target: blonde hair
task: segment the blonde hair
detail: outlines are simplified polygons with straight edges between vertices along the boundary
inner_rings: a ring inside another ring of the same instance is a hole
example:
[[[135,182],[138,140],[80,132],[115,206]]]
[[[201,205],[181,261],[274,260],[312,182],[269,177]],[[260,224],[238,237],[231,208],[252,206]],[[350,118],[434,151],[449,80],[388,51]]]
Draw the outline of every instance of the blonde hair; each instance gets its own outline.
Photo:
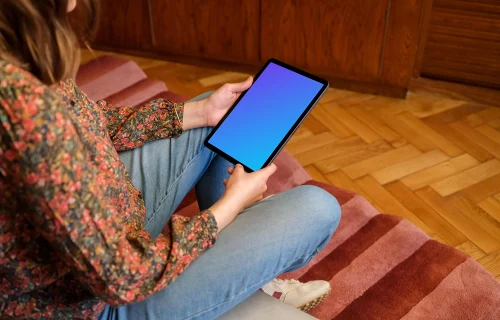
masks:
[[[79,66],[80,52],[80,45],[86,42],[94,33],[97,27],[98,8],[96,0],[80,0],[75,12],[67,13],[68,0],[0,0],[0,59],[26,69],[47,85],[49,85],[74,77]]]

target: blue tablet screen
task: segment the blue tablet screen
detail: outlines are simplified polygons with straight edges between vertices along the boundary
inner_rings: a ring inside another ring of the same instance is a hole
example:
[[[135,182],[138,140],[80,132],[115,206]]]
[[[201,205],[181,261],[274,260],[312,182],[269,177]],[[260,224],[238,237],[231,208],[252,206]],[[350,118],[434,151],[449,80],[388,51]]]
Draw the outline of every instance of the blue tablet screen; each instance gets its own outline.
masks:
[[[277,147],[314,98],[322,88],[323,84],[271,62],[236,106],[210,139],[209,143],[253,170],[259,170]]]

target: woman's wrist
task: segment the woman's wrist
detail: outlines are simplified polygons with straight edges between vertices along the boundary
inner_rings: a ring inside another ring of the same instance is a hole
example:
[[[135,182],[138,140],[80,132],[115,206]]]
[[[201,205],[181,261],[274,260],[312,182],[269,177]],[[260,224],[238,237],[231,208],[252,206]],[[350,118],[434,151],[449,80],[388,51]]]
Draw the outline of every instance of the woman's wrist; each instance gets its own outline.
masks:
[[[232,222],[237,214],[241,211],[233,200],[227,196],[223,195],[210,209],[210,210],[214,216],[217,223],[219,232]]]
[[[183,130],[187,130],[195,128],[208,126],[207,125],[206,109],[205,104],[206,100],[193,101],[184,104],[183,123]]]

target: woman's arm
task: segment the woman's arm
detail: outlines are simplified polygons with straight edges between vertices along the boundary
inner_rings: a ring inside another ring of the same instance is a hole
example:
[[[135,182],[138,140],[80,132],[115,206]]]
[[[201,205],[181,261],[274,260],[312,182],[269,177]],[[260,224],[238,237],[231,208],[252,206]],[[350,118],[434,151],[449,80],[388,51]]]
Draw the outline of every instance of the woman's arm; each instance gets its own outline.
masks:
[[[177,104],[167,100],[162,99],[158,99],[137,107],[117,107],[102,100],[96,102],[102,110],[107,120],[107,125],[108,133],[117,151],[122,151],[136,148],[141,146],[146,142],[159,139],[170,138],[179,136],[183,131],[206,125],[205,118],[203,111],[203,101],[190,102]]]
[[[177,137],[184,131],[194,128],[208,126],[215,126],[240,95],[251,86],[254,79],[250,77],[243,82],[231,84],[225,84],[206,99],[202,100],[176,104],[170,101],[162,99],[155,100],[138,107],[116,107],[102,100],[96,102],[103,111],[108,122],[107,126],[109,135],[117,151],[121,151],[140,147],[146,142],[158,139]],[[81,90],[75,87],[82,94]]]
[[[16,190],[16,200],[25,208],[19,217],[32,224],[39,234],[47,240],[79,281],[83,283],[97,296],[108,304],[119,305],[142,300],[168,285],[194,260],[215,242],[218,229],[216,220],[209,209],[192,218],[174,216],[171,220],[170,233],[153,239],[144,228],[145,207],[142,201],[126,177],[126,170],[119,160],[102,161],[97,168],[90,159],[95,159],[95,151],[81,135],[73,123],[74,119],[53,91],[40,84],[31,84],[36,80],[16,78],[0,87],[0,169],[9,190]],[[94,146],[106,154],[114,149],[109,145]],[[37,279],[37,274],[26,275]]]

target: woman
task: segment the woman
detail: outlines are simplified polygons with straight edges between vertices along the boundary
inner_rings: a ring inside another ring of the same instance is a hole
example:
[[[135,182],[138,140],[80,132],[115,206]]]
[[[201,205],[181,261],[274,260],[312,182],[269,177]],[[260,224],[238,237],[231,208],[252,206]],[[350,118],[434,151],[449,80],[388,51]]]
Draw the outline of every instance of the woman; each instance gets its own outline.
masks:
[[[239,164],[233,168],[223,159],[204,148],[203,141],[212,126],[216,124],[243,90],[248,89],[252,81],[226,85],[209,96],[205,95],[184,104],[177,104],[164,100],[156,100],[137,108],[116,108],[103,101],[91,102],[71,80],[78,66],[78,40],[84,40],[95,19],[95,2],[81,0],[79,7],[89,22],[88,29],[81,23],[75,32],[69,26],[67,13],[75,8],[77,0],[0,0],[0,318],[214,319],[246,298],[278,275],[304,266],[328,242],[340,219],[338,203],[332,196],[318,188],[307,186],[296,188],[261,201],[267,180],[277,168],[273,165],[253,173],[246,173]],[[172,216],[173,211],[194,185],[202,212],[191,218]]]

